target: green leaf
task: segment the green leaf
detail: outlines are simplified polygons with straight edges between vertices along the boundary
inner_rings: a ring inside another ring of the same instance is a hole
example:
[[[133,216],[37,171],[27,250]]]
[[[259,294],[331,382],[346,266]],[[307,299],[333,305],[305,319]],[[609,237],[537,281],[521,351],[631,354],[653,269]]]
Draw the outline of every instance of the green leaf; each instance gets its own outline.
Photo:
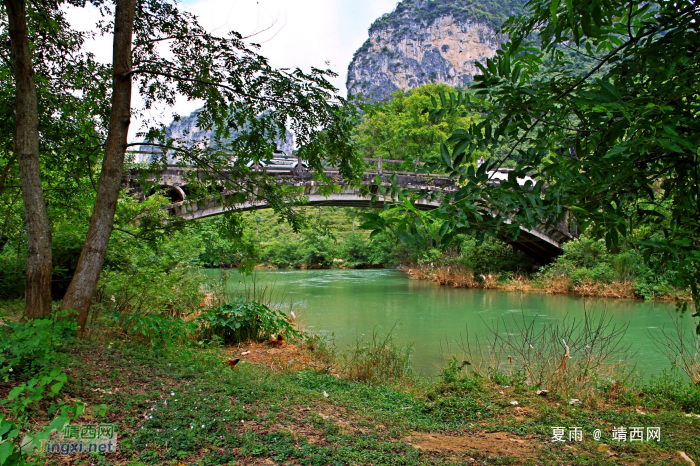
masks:
[[[552,0],[550,4],[550,12],[551,18],[556,25],[557,19],[557,14],[559,6],[561,2],[561,0]]]
[[[452,168],[452,163],[449,151],[447,147],[444,142],[441,142],[440,147],[440,152],[442,160],[445,166],[449,168]]]
[[[362,223],[359,227],[360,229],[371,230],[379,229],[380,227],[377,223],[372,221],[367,221],[369,222]]]
[[[13,400],[17,398],[27,387],[27,385],[26,384],[22,384],[12,389],[8,395],[8,400]]]
[[[608,81],[606,81],[600,80],[599,82],[603,88],[604,88],[612,95],[616,98],[616,99],[621,100],[623,99],[621,95],[614,85]]]
[[[14,450],[14,444],[10,441],[1,443],[0,444],[0,465],[4,465],[7,461],[9,457],[13,454]]]

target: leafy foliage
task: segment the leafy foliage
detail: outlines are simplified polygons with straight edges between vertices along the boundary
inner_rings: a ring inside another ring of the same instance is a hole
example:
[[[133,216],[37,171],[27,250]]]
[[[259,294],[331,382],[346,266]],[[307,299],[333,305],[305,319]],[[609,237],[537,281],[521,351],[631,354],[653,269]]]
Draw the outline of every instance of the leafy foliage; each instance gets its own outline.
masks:
[[[63,373],[60,366],[66,358],[62,351],[74,340],[77,328],[75,321],[69,318],[69,312],[54,313],[50,318],[35,319],[24,323],[13,321],[0,325],[0,377],[5,382],[12,381],[14,385],[6,399],[0,401],[0,405],[6,405],[15,420],[9,421],[4,414],[0,414],[0,466],[25,464],[25,450],[37,444],[40,439],[48,440],[50,433],[55,430],[60,430],[71,418],[75,419],[84,411],[84,405],[80,402],[69,405],[63,400],[49,405],[49,415],[58,414],[49,425],[39,432],[31,435],[20,436],[29,422],[32,411],[37,408],[40,402],[55,399],[67,381],[67,375]]]
[[[259,303],[240,297],[238,299],[215,308],[206,309],[198,316],[196,321],[199,326],[201,337],[208,341],[219,340],[225,344],[232,343],[238,343],[252,339],[257,340],[265,340],[272,336],[283,335],[287,337],[298,335],[298,332],[294,329],[287,316],[277,310],[273,310]]]
[[[363,106],[366,112],[361,122],[355,130],[355,142],[363,158],[376,158],[381,156],[385,159],[401,160],[406,162],[393,169],[407,171],[414,171],[416,162],[436,162],[439,152],[440,142],[447,138],[455,129],[471,124],[476,117],[455,114],[438,121],[431,121],[424,111],[439,94],[453,90],[448,85],[428,84],[412,90],[407,93],[400,91],[393,93],[390,102]],[[386,165],[383,169],[390,169]]]
[[[49,370],[56,366],[60,358],[61,352],[71,341],[75,337],[76,327],[75,322],[64,318],[69,313],[63,312],[44,319],[35,319],[24,323],[10,319],[6,324],[0,325],[0,378],[6,382],[11,379],[22,378]]]
[[[344,361],[343,368],[345,377],[351,380],[374,384],[409,377],[412,373],[410,359],[412,349],[410,345],[402,348],[396,346],[393,340],[393,329],[383,338],[379,336],[376,330],[372,333],[371,339],[367,340],[359,338],[348,354],[341,355]]]
[[[690,287],[697,301],[700,276],[700,192],[698,186],[699,107],[697,90],[700,73],[692,58],[700,47],[697,31],[698,7],[695,2],[620,2],[536,0],[529,3],[526,15],[509,20],[503,29],[511,37],[494,58],[486,61],[470,92],[451,93],[434,102],[429,115],[436,121],[456,114],[480,113],[482,120],[455,131],[441,148],[439,164],[457,180],[462,188],[446,197],[441,208],[431,215],[417,215],[415,225],[430,223],[446,228],[440,242],[445,246],[458,234],[466,232],[495,236],[506,227],[510,237],[517,238],[519,225],[555,224],[574,220],[582,231],[590,227],[595,238],[604,238],[608,250],[619,247],[620,240],[641,226],[660,232],[659,236],[632,238],[648,265],[653,269],[674,268],[674,283],[681,288]],[[592,57],[595,65],[583,75],[568,60],[567,48]],[[491,172],[508,163],[514,166],[507,181],[494,183]],[[492,159],[476,169],[469,161],[474,152],[488,149]],[[530,174],[537,181],[521,184],[516,180]]]

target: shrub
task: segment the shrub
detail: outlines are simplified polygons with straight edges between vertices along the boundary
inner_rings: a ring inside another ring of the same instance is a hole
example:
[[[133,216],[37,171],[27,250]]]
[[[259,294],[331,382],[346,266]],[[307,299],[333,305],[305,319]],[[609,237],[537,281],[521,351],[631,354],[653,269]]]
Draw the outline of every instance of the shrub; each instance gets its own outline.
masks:
[[[199,327],[200,336],[206,341],[221,340],[224,344],[237,343],[249,340],[265,340],[274,335],[298,336],[298,332],[294,329],[287,316],[279,311],[273,310],[262,304],[239,297],[236,301],[227,303],[219,307],[207,309],[200,314],[196,321]]]
[[[287,236],[275,242],[267,250],[264,257],[265,261],[281,268],[298,268],[303,264],[304,258],[304,252],[301,242],[290,236]]]
[[[67,375],[61,371],[63,349],[75,338],[77,325],[71,314],[72,310],[53,314],[47,318],[34,319],[25,323],[16,321],[0,324],[0,380],[7,382],[11,379],[22,380],[19,384],[14,383],[6,399],[0,400],[4,412],[0,416],[0,465],[18,465],[27,464],[23,449],[38,445],[39,440],[48,440],[51,431],[62,429],[71,419],[75,419],[84,411],[84,406],[80,401],[70,406],[63,401],[48,404],[48,413],[59,413],[56,418],[40,432],[29,432],[27,428],[32,417],[32,411],[39,403],[55,399],[67,380]],[[5,417],[7,410],[14,420]]]
[[[134,312],[123,317],[118,314],[114,314],[114,320],[128,333],[144,343],[149,343],[153,345],[164,343],[169,345],[175,342],[187,340],[196,330],[196,324],[190,321],[186,321],[179,317],[167,314],[153,313],[144,313]]]
[[[344,245],[343,252],[344,259],[345,259],[349,266],[358,266],[370,264],[370,248],[368,242],[360,235],[353,233],[347,237]]]
[[[530,319],[523,314],[501,319],[489,327],[487,338],[468,339],[461,346],[472,370],[481,377],[489,377],[496,381],[503,380],[513,382],[519,380],[537,389],[545,388],[563,397],[572,393],[581,398],[584,393],[594,394],[600,382],[616,382],[629,376],[630,371],[623,361],[628,360],[629,346],[623,343],[627,325],[619,326],[612,324],[611,318],[605,311],[597,312],[584,311],[583,316],[576,318],[568,315],[538,328],[537,317]]]
[[[69,312],[60,312],[48,318],[34,319],[24,323],[16,321],[10,321],[5,324],[0,324],[0,379],[5,381],[16,378],[26,378],[49,371],[56,365],[61,354],[61,349],[65,348],[75,337],[77,326],[73,319],[67,317]]]
[[[324,237],[312,235],[305,242],[305,253],[303,259],[304,263],[311,266],[315,265],[325,267],[332,265],[335,253],[331,239],[328,237]]]

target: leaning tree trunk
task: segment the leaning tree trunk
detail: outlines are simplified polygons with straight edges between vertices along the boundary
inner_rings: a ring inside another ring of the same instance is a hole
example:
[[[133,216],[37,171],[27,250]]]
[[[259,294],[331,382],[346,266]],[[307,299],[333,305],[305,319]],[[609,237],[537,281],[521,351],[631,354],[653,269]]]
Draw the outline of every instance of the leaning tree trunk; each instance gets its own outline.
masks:
[[[8,26],[11,43],[12,62],[16,87],[15,110],[15,131],[14,150],[18,160],[27,234],[27,268],[26,272],[25,317],[34,318],[48,315],[52,312],[51,293],[52,259],[51,252],[51,229],[43,194],[40,173],[38,115],[37,98],[27,25],[26,6],[24,0],[5,0],[8,18]]]
[[[85,242],[78,263],[77,268],[61,305],[61,309],[72,309],[78,312],[77,320],[81,333],[85,331],[92,299],[103,264],[108,244],[113,228],[115,212],[119,195],[130,120],[131,103],[132,39],[136,0],[116,0],[113,48],[113,82],[112,105],[108,133],[95,204]]]

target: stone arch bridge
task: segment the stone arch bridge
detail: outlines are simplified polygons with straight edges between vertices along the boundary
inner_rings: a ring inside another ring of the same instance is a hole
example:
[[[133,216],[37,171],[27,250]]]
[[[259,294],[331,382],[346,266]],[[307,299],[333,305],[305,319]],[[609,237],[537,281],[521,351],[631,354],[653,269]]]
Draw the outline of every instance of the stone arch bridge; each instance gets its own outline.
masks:
[[[304,187],[304,195],[309,199],[303,206],[374,207],[380,207],[386,202],[380,198],[372,203],[371,193],[378,193],[377,177],[383,186],[390,186],[393,174],[397,177],[399,187],[437,191],[448,191],[457,189],[455,182],[444,175],[421,175],[409,172],[383,171],[380,158],[377,170],[366,170],[360,188],[343,184],[336,170],[325,171],[342,186],[342,191],[326,196],[320,193],[320,184],[312,179],[312,174],[306,170],[262,168],[269,174],[278,178],[280,182]],[[187,200],[187,181],[197,169],[193,168],[171,167],[157,174],[153,173],[148,180],[160,186],[173,203],[164,207],[171,215],[190,220],[201,219],[223,214],[227,209],[225,199],[231,194],[224,192],[220,195],[194,201]],[[562,244],[578,236],[578,231],[564,220],[555,227],[542,225],[534,229],[522,228],[518,239],[514,240],[504,235],[499,235],[500,239],[514,246],[542,264],[548,263],[562,252]],[[235,203],[234,211],[246,211],[270,208],[264,201],[248,201],[241,203]],[[141,191],[138,182],[140,174],[136,169],[123,176],[123,185],[135,191]],[[418,210],[432,210],[439,207],[440,201],[419,200],[415,205]],[[507,179],[508,169],[492,173],[494,179]]]

